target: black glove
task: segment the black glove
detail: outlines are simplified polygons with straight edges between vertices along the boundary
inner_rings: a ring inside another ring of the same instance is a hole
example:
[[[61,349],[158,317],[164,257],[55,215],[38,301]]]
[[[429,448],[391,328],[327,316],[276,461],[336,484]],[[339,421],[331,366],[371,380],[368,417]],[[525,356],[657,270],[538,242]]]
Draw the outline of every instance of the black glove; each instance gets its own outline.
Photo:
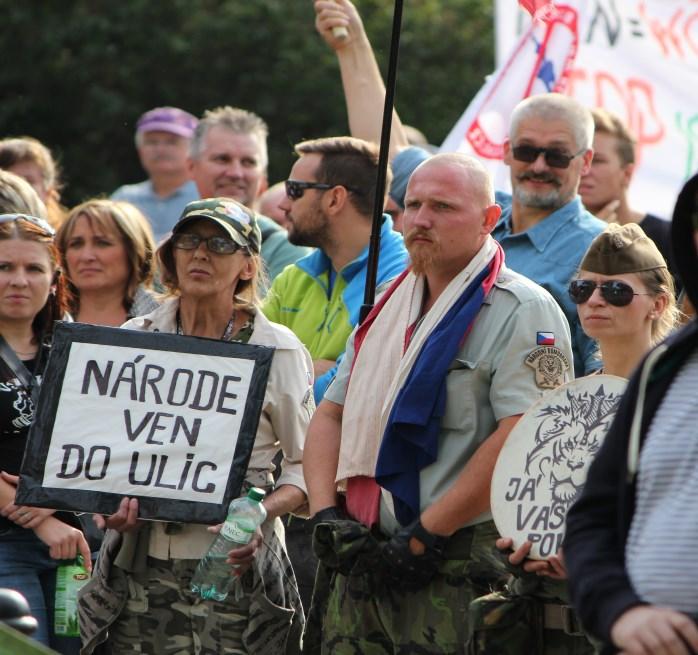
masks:
[[[311,517],[305,522],[305,528],[308,535],[312,537],[316,524],[321,523],[345,520],[348,518],[346,514],[340,506],[330,506],[321,510]]]
[[[426,586],[432,579],[437,572],[440,564],[443,559],[443,551],[446,542],[446,538],[434,535],[426,531],[418,518],[415,522],[397,532],[383,545],[382,556],[386,566],[385,574],[386,582],[394,589],[405,591],[416,591]],[[414,555],[410,549],[409,543],[412,536],[425,545],[425,552],[421,555]]]

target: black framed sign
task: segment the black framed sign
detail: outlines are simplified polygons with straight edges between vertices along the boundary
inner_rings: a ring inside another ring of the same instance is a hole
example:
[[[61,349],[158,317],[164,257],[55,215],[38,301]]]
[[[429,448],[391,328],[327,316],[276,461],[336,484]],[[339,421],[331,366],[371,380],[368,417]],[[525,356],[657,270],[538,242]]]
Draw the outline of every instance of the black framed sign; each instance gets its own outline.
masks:
[[[138,498],[140,518],[205,524],[223,521],[229,502],[240,494],[256,434],[274,349],[225,341],[60,322],[57,327],[22,465],[16,503],[99,514],[113,514],[124,496]]]

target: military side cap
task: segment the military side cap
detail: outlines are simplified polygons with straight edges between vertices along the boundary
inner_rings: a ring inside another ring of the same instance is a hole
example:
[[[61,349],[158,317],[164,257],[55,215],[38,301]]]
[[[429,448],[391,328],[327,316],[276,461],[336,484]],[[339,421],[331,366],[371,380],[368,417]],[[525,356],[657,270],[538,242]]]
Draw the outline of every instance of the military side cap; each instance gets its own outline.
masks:
[[[255,212],[236,201],[229,198],[209,198],[191,202],[185,207],[179,220],[173,229],[173,233],[181,232],[183,226],[194,220],[201,219],[208,219],[223,228],[228,236],[239,245],[249,249],[252,253],[259,254],[261,249],[261,233]]]
[[[654,243],[645,233],[640,226],[634,223],[623,225],[612,224],[594,239],[586,253],[579,267],[582,270],[604,275],[615,275],[633,273],[667,267],[666,261]]]

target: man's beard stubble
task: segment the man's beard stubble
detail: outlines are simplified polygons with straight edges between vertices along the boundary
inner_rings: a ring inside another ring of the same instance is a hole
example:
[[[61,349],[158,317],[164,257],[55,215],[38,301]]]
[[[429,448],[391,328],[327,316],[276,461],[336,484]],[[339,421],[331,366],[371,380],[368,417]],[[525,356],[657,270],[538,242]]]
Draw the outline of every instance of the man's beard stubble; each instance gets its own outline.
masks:
[[[418,230],[414,230],[404,235],[405,242],[410,258],[412,270],[415,274],[423,275],[432,270],[437,259],[437,255],[439,251],[439,245],[433,234]],[[415,244],[414,239],[421,236],[425,236],[431,239],[431,243],[421,243]]]
[[[514,186],[512,193],[513,197],[522,205],[526,207],[549,210],[553,211],[560,208],[569,201],[561,196],[560,187],[560,182],[554,175],[547,174],[524,173],[518,177],[518,181],[532,180],[552,183],[556,188],[544,193],[538,192],[528,191],[518,185]]]

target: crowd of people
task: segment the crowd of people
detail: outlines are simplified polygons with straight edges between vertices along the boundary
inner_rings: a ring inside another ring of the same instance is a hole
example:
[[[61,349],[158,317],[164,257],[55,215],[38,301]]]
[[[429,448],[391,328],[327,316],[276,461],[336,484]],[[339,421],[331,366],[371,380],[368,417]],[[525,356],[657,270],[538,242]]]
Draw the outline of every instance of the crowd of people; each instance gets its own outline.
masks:
[[[378,173],[378,138],[385,90],[370,42],[351,0],[314,0],[317,31],[336,54],[345,94],[350,135],[302,140],[287,179],[269,186],[266,122],[249,109],[214,107],[200,118],[173,106],[147,110],[136,123],[135,145],[147,179],[70,208],[62,205],[60,171],[47,146],[28,136],[0,139],[0,583],[25,595],[39,626],[35,638],[63,654],[364,653],[574,654],[603,653],[688,655],[698,651],[697,567],[688,566],[695,537],[696,449],[694,412],[697,382],[698,175],[686,183],[670,221],[630,208],[628,196],[635,160],[633,136],[617,116],[554,93],[527,98],[512,111],[503,158],[511,173],[511,194],[496,191],[482,163],[461,153],[436,153],[394,114],[376,278],[379,298],[361,322]],[[227,560],[244,590],[221,601],[203,599],[191,590],[191,577],[220,526],[140,520],[138,498],[125,497],[109,517],[18,505],[14,495],[57,320],[272,347],[274,353],[243,489],[264,488],[267,519],[247,546],[231,549]],[[611,375],[630,380],[610,431],[590,466],[587,484],[569,512],[563,548],[547,559],[530,558],[532,545],[499,533],[491,516],[490,489],[497,456],[522,415],[551,389],[588,375]],[[80,555],[93,576],[80,594],[80,639],[52,631],[57,566]]]

